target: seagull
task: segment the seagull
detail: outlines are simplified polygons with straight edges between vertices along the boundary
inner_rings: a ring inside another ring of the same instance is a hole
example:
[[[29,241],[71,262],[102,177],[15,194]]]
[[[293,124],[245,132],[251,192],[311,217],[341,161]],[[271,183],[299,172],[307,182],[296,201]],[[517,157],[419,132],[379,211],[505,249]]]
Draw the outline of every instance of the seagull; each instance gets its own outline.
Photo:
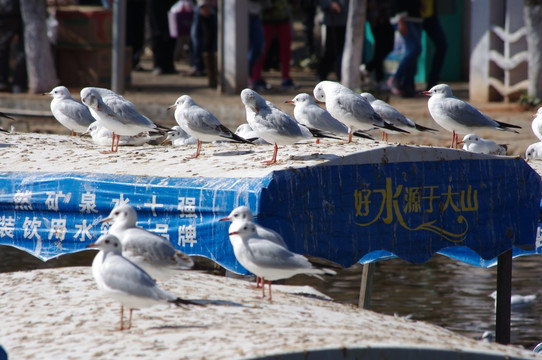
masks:
[[[294,104],[294,116],[296,121],[307,127],[325,131],[338,136],[348,136],[348,127],[333,117],[329,112],[318,105],[316,103],[310,95],[306,93],[300,93],[291,100],[287,100],[286,103]],[[319,139],[317,139],[318,144]]]
[[[248,123],[243,123],[236,128],[235,134],[240,136],[248,140],[252,141],[253,144],[269,144],[268,142],[258,136],[258,134],[252,129]]]
[[[251,221],[246,220],[244,221],[233,221],[229,228],[229,236],[234,252],[236,258],[241,265],[254,274],[262,278],[263,284],[267,279],[269,287],[269,300],[272,300],[271,285],[271,281],[289,278],[297,274],[304,274],[313,275],[328,274],[333,275],[337,273],[329,269],[320,269],[313,266],[306,257],[292,252],[283,246],[262,237],[258,235],[255,224]],[[265,297],[265,286],[262,286],[262,297]]]
[[[53,98],[50,105],[51,111],[56,120],[65,127],[72,131],[72,135],[85,132],[90,125],[96,120],[91,114],[88,107],[74,99],[67,88],[63,86],[57,86],[48,93],[43,93],[43,95],[49,95]]]
[[[114,132],[104,127],[99,125],[97,121],[93,122],[81,135],[81,136],[90,135],[93,141],[97,145],[109,145]],[[139,146],[149,142],[154,138],[161,135],[157,133],[152,133],[152,135],[148,132],[143,132],[139,134],[134,136],[120,136],[119,140],[118,142],[119,146]]]
[[[430,96],[428,103],[429,112],[436,123],[452,133],[452,139],[451,148],[456,148],[458,140],[457,133],[468,134],[477,129],[493,129],[518,133],[514,128],[522,128],[518,126],[497,121],[482,113],[478,109],[466,102],[454,97],[449,86],[445,84],[434,85],[429,91],[422,92],[422,94]]]
[[[247,121],[250,126],[259,136],[269,143],[274,145],[274,151],[272,159],[262,163],[269,165],[276,163],[276,158],[278,150],[278,145],[290,145],[303,140],[313,139],[315,137],[330,137],[315,129],[310,129],[296,122],[292,117],[275,106],[266,100],[253,90],[247,88],[242,91],[240,96],[242,101],[245,106]]]
[[[141,268],[123,256],[122,255],[122,245],[118,238],[112,234],[104,234],[95,243],[88,245],[88,247],[101,249],[95,257],[92,264],[92,272],[99,289],[103,291],[113,299],[121,303],[121,312],[120,331],[124,330],[124,307],[129,308],[129,318],[127,330],[131,328],[132,316],[133,309],[147,307],[159,304],[173,304],[179,306],[191,304],[194,305],[201,305],[191,301],[182,299],[171,294],[160,288],[150,276]]]
[[[482,138],[474,134],[467,134],[462,141],[457,142],[463,145],[463,150],[475,153],[495,155],[506,155],[507,145],[500,145],[495,142],[491,140]]]
[[[511,309],[515,309],[515,310],[530,306],[532,306],[536,301],[537,294],[524,295],[521,295],[515,294],[511,296],[510,301],[511,305]],[[497,291],[493,291],[489,296],[495,300],[495,306],[496,308],[497,298]]]
[[[352,141],[353,132],[357,130],[369,130],[375,127],[382,128],[383,131],[390,130],[402,133],[410,133],[407,131],[399,128],[391,124],[385,120],[376,112],[368,101],[348,88],[336,82],[328,81],[322,81],[315,86],[313,92],[314,96],[318,101],[326,103],[327,111],[338,120],[348,126],[349,132],[348,144]]]
[[[193,261],[189,256],[175,248],[170,241],[159,235],[136,226],[137,218],[137,214],[134,208],[127,204],[114,207],[109,216],[101,221],[102,223],[107,222],[113,222],[107,233],[115,235],[122,243],[124,256],[142,268],[154,278],[160,280],[164,280],[168,278],[179,270],[193,267]]]
[[[375,98],[372,94],[367,92],[364,92],[360,95],[369,102],[373,108],[383,119],[391,124],[400,128],[404,130],[416,130],[421,132],[430,131],[436,132],[438,130],[427,127],[422,126],[417,124],[412,120],[406,117],[400,112],[391,105],[382,100]],[[388,136],[387,132],[383,132],[383,136],[387,142]]]
[[[542,107],[540,107],[537,111],[531,124],[532,130],[536,137],[541,141],[542,141]]]
[[[532,160],[538,159],[542,159],[542,141],[540,142],[534,143],[528,146],[528,147],[525,154],[526,161],[528,162]]]
[[[170,142],[173,147],[181,147],[181,146],[197,144],[198,140],[188,134],[178,125],[172,127],[168,134],[166,139],[161,143],[164,144]]]
[[[237,135],[220,123],[218,119],[211,113],[207,110],[196,104],[194,100],[189,95],[183,95],[176,100],[175,104],[171,105],[167,110],[175,109],[175,118],[177,122],[184,131],[193,137],[197,139],[197,152],[188,158],[197,158],[200,154],[202,141],[210,141],[226,139],[239,142],[249,143],[251,142]]]
[[[231,211],[231,213],[226,217],[220,219],[219,221],[231,221],[232,223],[236,222],[251,221],[253,222],[253,215],[250,209],[246,206],[239,206]],[[258,236],[265,239],[277,244],[285,248],[288,248],[283,238],[280,234],[273,230],[264,227],[258,224],[254,223],[256,230]],[[260,281],[259,282],[260,277],[256,275],[256,286],[258,289]]]
[[[81,90],[81,97],[83,104],[89,107],[91,113],[101,126],[105,127],[113,132],[111,152],[118,151],[118,143],[121,135],[133,136],[146,131],[154,131],[163,132],[170,129],[158,125],[154,123],[149,119],[138,112],[135,108],[134,104],[127,100],[123,97],[110,90],[101,88],[88,87]],[[116,134],[117,146],[114,148]]]

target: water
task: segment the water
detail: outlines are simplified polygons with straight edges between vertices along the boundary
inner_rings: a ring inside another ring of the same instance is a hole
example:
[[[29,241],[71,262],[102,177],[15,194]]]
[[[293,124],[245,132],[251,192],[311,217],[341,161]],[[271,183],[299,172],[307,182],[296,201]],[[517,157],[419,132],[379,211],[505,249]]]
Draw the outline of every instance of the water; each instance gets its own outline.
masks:
[[[436,256],[423,265],[413,265],[399,259],[389,260],[377,263],[375,268],[370,309],[379,313],[402,316],[410,316],[415,320],[425,321],[478,340],[486,330],[494,331],[495,318],[494,300],[488,296],[496,289],[496,268],[485,269],[472,266],[441,256]],[[542,256],[527,256],[514,259],[513,263],[512,286],[512,294],[538,294],[538,300],[533,306],[512,312],[511,327],[511,343],[530,349],[542,341],[542,297],[539,280],[542,274]],[[358,264],[340,271],[338,275],[322,281],[310,277],[298,276],[287,282],[293,284],[309,284],[340,302],[358,305],[358,299],[362,266]],[[0,272],[22,270],[47,267],[90,265],[95,253],[90,251],[69,255],[44,263],[30,255],[11,247],[0,246]],[[214,268],[207,265],[208,270]]]

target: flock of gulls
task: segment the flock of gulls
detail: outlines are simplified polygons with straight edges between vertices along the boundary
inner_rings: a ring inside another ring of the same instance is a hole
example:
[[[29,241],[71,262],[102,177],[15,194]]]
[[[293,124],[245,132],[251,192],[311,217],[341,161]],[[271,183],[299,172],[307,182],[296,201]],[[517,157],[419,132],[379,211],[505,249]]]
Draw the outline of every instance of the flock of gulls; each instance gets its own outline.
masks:
[[[172,128],[160,126],[138,112],[130,101],[108,89],[89,87],[80,90],[81,102],[74,99],[66,87],[58,86],[48,93],[52,97],[51,110],[55,118],[73,133],[89,134],[97,144],[111,144],[111,152],[117,152],[119,146],[144,144],[151,139],[167,136],[174,146],[196,145],[196,152],[189,158],[197,158],[201,153],[202,142],[225,140],[243,143],[275,145],[272,157],[265,164],[277,163],[278,147],[323,138],[341,139],[349,143],[354,136],[371,139],[370,130],[380,130],[384,140],[390,134],[406,134],[417,131],[434,132],[438,130],[417,124],[390,105],[368,93],[358,94],[336,82],[322,81],[315,86],[312,96],[304,92],[285,102],[295,105],[293,118],[251,89],[244,89],[239,95],[245,107],[247,123],[242,125],[234,132],[226,127],[210,112],[199,105],[189,95],[182,95],[170,107],[179,126]],[[132,310],[162,303],[180,306],[205,304],[182,299],[162,289],[156,282],[165,280],[180,270],[192,268],[193,262],[191,258],[177,249],[165,238],[137,226],[137,215],[134,208],[127,204],[114,208],[104,221],[113,223],[107,233],[89,246],[100,250],[92,263],[92,272],[98,287],[113,299],[121,303],[120,331],[124,329],[124,307],[130,311],[127,329],[131,328]],[[315,266],[305,256],[291,252],[279,233],[256,224],[249,208],[241,205],[220,221],[230,221],[229,238],[237,261],[257,278],[257,284],[265,298],[265,281],[268,281],[268,299],[272,300],[271,282],[300,274],[318,276],[336,274],[333,270]],[[422,93],[431,97],[428,102],[429,112],[436,123],[453,134],[451,148],[463,144],[463,150],[489,154],[506,154],[506,148],[490,140],[480,138],[473,131],[487,129],[517,132],[518,126],[493,120],[468,103],[454,97],[448,85],[440,84]],[[542,157],[542,142],[528,146],[526,156],[528,160]],[[542,141],[542,109],[539,110],[532,124],[533,132]],[[460,142],[457,133],[466,135]],[[325,104],[325,108],[316,103],[314,99]]]
[[[239,94],[246,111],[246,122],[233,131],[224,126],[211,112],[199,105],[188,95],[181,95],[169,109],[174,110],[174,116],[178,126],[168,128],[155,123],[137,111],[134,104],[109,89],[91,87],[83,88],[80,93],[81,102],[74,99],[66,87],[60,86],[45,94],[52,96],[51,111],[58,122],[74,133],[90,135],[95,143],[100,145],[111,144],[111,152],[116,152],[121,145],[138,145],[167,137],[163,142],[171,142],[173,146],[196,145],[196,152],[188,158],[197,158],[201,153],[202,143],[223,140],[242,143],[274,145],[273,156],[264,164],[273,164],[277,162],[278,147],[299,142],[323,138],[341,139],[348,143],[355,137],[373,139],[369,131],[382,130],[382,140],[388,140],[388,134],[408,134],[412,132],[436,132],[436,129],[419,125],[389,104],[367,92],[359,94],[336,82],[323,80],[314,87],[313,94],[301,93],[286,102],[294,105],[293,117],[265,99],[255,91],[247,88]],[[450,86],[440,83],[422,94],[429,96],[428,107],[431,116],[438,125],[452,133],[451,147],[456,149],[460,143],[466,151],[488,154],[506,155],[507,147],[476,135],[474,131],[489,129],[516,132],[521,126],[496,121],[470,104],[453,96]],[[526,160],[542,158],[542,109],[531,124],[534,132],[541,142],[530,145],[526,152]],[[466,134],[463,140],[459,141],[458,134]],[[316,102],[325,103],[325,109]]]
[[[113,223],[107,233],[99,237],[95,243],[88,245],[89,248],[96,248],[100,250],[93,260],[92,272],[99,289],[114,300],[121,303],[120,330],[124,330],[124,308],[130,309],[127,329],[131,328],[133,310],[159,304],[173,304],[179,306],[191,305],[202,306],[207,305],[197,301],[185,300],[169,293],[160,287],[155,280],[164,281],[181,270],[190,269],[193,265],[193,261],[189,256],[178,250],[166,238],[137,226],[137,213],[132,206],[125,204],[114,208],[108,217],[101,221]],[[335,271],[315,266],[304,256],[290,251],[279,233],[254,223],[250,208],[241,205],[219,221],[230,221],[229,237],[236,258],[240,264],[257,277],[257,287],[262,287],[262,297],[265,297],[265,281],[268,281],[268,299],[272,301],[271,281],[289,278],[297,274],[304,274],[316,276],[327,274],[336,275]]]

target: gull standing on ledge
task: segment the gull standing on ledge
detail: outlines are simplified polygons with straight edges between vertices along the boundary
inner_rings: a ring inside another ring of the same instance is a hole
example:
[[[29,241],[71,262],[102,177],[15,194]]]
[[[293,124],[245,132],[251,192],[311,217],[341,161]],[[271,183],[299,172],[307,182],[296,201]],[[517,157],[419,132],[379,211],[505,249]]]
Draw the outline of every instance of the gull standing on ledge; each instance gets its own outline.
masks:
[[[88,245],[88,247],[101,249],[95,257],[92,264],[92,272],[99,289],[103,291],[111,298],[121,303],[121,312],[120,331],[124,330],[124,307],[129,308],[129,318],[127,330],[131,328],[132,316],[132,310],[152,306],[158,304],[172,304],[179,306],[191,304],[194,305],[201,305],[191,301],[182,299],[167,292],[158,286],[152,278],[141,268],[126,258],[122,256],[122,247],[121,243],[117,237],[111,234],[104,234],[95,243]]]
[[[237,261],[246,269],[262,279],[264,285],[267,279],[269,286],[269,300],[272,300],[271,285],[271,281],[289,278],[297,274],[304,274],[317,276],[325,274],[336,275],[335,271],[324,268],[320,269],[313,266],[306,257],[290,251],[286,248],[274,242],[259,236],[255,224],[251,221],[233,221],[229,228],[229,236]],[[262,296],[265,297],[265,286],[262,286]]]
[[[210,142],[210,141],[226,139],[239,142],[250,143],[251,142],[237,135],[220,123],[218,119],[211,113],[197,104],[189,95],[183,95],[176,100],[175,104],[171,105],[167,110],[175,109],[174,118],[182,129],[191,136],[197,139],[197,149],[195,153],[188,158],[197,158],[200,154],[202,141]]]
[[[123,256],[127,258],[145,270],[151,276],[155,279],[162,280],[166,280],[172,275],[183,269],[190,269],[193,265],[193,261],[189,256],[175,248],[168,239],[146,230],[137,226],[137,214],[135,210],[132,206],[127,204],[115,207],[107,218],[102,220],[102,223],[107,222],[113,222],[108,232],[114,235],[121,241],[123,249]]]
[[[419,125],[410,119],[405,116],[391,105],[382,100],[375,98],[371,93],[365,92],[360,95],[369,102],[373,108],[383,119],[391,124],[400,128],[404,130],[416,130],[422,132],[427,131],[431,131],[436,132],[437,130]],[[388,134],[383,131],[383,139],[388,140]]]
[[[56,120],[62,125],[72,131],[72,135],[85,132],[90,125],[97,120],[91,115],[89,108],[73,98],[67,88],[63,86],[58,86],[48,93],[43,93],[43,95],[49,95],[53,98],[50,105],[51,111]]]
[[[336,82],[328,81],[322,81],[315,86],[313,91],[314,97],[321,102],[325,102],[327,111],[336,119],[348,126],[349,132],[348,144],[352,141],[353,132],[357,130],[369,130],[374,128],[375,126],[380,128],[384,131],[389,130],[402,133],[410,133],[407,131],[399,128],[386,121],[376,112],[368,101],[348,88]]]
[[[231,221],[233,225],[233,223],[248,221],[253,221],[253,215],[250,209],[246,206],[239,206],[233,210],[228,216],[220,219],[219,221]],[[280,234],[273,230],[264,227],[256,223],[254,223],[256,230],[258,236],[265,239],[277,244],[285,248],[288,248],[283,238]],[[260,277],[256,275],[256,287],[259,288]]]
[[[269,143],[274,145],[274,151],[272,159],[262,163],[269,165],[276,163],[276,159],[278,150],[278,145],[290,145],[300,141],[312,139],[315,137],[327,137],[316,129],[310,129],[296,122],[292,117],[275,106],[272,103],[268,102],[256,92],[250,89],[244,89],[240,95],[242,101],[245,106],[247,121],[251,128],[263,139]]]
[[[308,93],[300,93],[291,100],[287,100],[286,103],[294,104],[294,118],[301,124],[308,127],[328,132],[335,135],[342,136],[348,136],[348,127],[333,117],[329,112],[318,105]],[[317,138],[317,143],[320,141]]]
[[[512,128],[522,128],[518,126],[497,121],[482,113],[476,108],[468,103],[453,96],[450,87],[445,84],[434,85],[429,91],[422,92],[422,94],[430,96],[428,103],[428,108],[431,115],[435,122],[452,133],[452,137],[451,148],[457,148],[458,138],[458,133],[463,134],[468,134],[478,129],[492,129],[519,133]]]
[[[81,98],[83,103],[88,106],[94,118],[98,121],[100,125],[112,131],[113,132],[112,141],[111,152],[118,152],[119,140],[121,135],[130,136],[134,136],[142,132],[149,131],[154,131],[163,132],[170,129],[157,125],[148,118],[141,114],[135,109],[134,104],[112,91],[107,89],[88,87],[81,90]],[[116,135],[117,144],[114,148],[115,140]]]

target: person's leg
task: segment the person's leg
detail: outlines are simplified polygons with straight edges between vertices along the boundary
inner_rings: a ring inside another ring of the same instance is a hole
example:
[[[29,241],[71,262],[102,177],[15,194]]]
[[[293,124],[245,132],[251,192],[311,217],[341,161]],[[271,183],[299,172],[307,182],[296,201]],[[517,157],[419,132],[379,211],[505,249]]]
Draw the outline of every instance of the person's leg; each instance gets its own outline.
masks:
[[[253,77],[253,69],[255,65],[262,53],[264,45],[264,38],[263,29],[260,17],[257,15],[251,14],[249,17],[249,48],[248,55],[249,77]]]
[[[199,30],[200,23],[200,19],[199,6],[194,7],[194,18],[190,28],[191,52],[191,74],[196,75],[201,75],[204,69],[202,57],[201,38],[201,33]]]
[[[286,21],[276,25],[276,30],[279,41],[279,54],[281,70],[281,74],[282,80],[290,79],[290,66],[291,54],[292,32],[292,25],[290,21]]]
[[[262,80],[262,71],[264,64],[271,42],[274,32],[274,25],[263,25],[264,43],[264,49],[261,55],[252,69],[252,73],[251,82],[257,82]]]
[[[24,33],[22,25],[17,29],[17,42],[15,48],[14,60],[13,80],[13,84],[12,91],[15,93],[26,92],[28,88],[28,80],[26,62],[25,52],[24,37]]]
[[[427,90],[438,84],[439,77],[444,61],[447,48],[447,42],[446,37],[437,16],[434,15],[424,20],[423,27],[427,35],[433,42],[435,50],[427,80]]]
[[[406,36],[402,36],[405,42],[405,53],[394,76],[394,81],[393,79],[394,86],[397,86],[401,92],[403,96],[413,96],[415,92],[414,78],[417,70],[417,61],[422,49],[421,46],[421,23],[417,23],[408,21],[407,24],[408,31]]]
[[[380,81],[384,79],[383,63],[386,56],[393,50],[394,42],[394,30],[392,25],[388,23],[388,24],[377,23],[372,29],[375,42],[373,57],[366,67],[368,71],[375,71],[375,75],[376,81]]]
[[[11,42],[15,34],[13,30],[10,26],[6,26],[0,25],[0,91],[5,91],[10,88],[9,84],[10,62],[10,54]]]

